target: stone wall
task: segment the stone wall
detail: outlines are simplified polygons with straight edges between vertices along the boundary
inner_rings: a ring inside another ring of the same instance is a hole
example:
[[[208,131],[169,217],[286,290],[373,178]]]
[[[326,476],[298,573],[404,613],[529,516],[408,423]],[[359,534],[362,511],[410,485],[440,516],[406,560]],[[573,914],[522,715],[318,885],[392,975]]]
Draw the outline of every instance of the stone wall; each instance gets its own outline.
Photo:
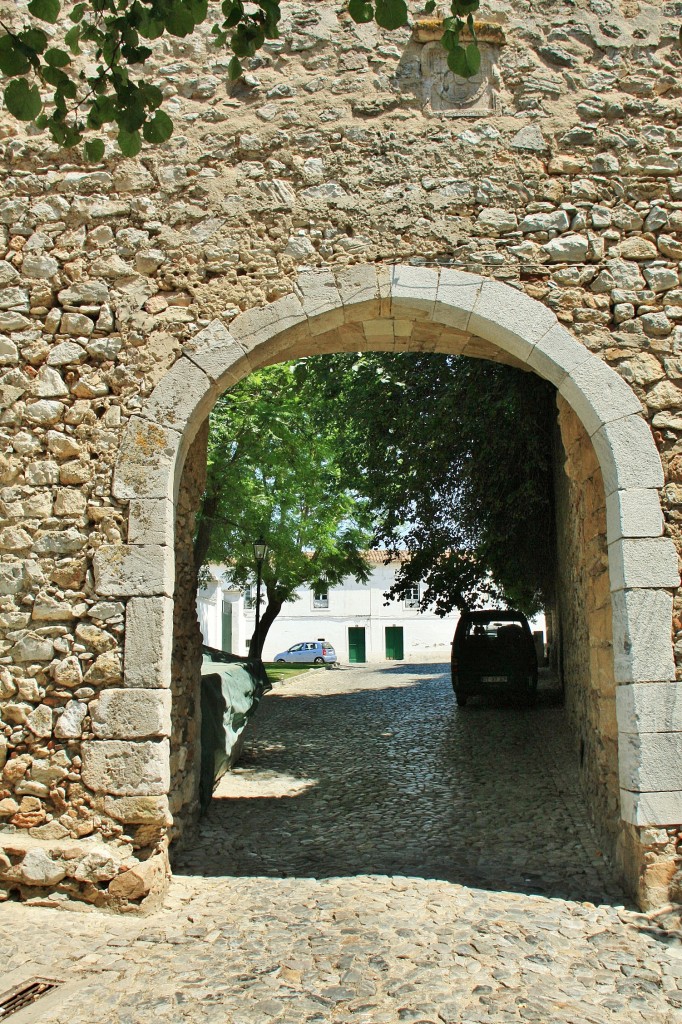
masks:
[[[86,898],[103,902],[122,867],[138,869],[129,824],[148,830],[145,857],[167,821],[169,697],[150,668],[125,653],[125,637],[144,629],[151,648],[168,649],[163,637],[173,582],[169,560],[150,565],[141,549],[122,549],[126,540],[128,497],[112,496],[112,471],[126,430],[191,338],[215,316],[228,327],[238,313],[290,293],[304,269],[399,261],[449,266],[501,280],[548,306],[585,346],[612,366],[633,389],[657,435],[667,474],[664,502],[669,536],[682,545],[682,286],[682,211],[679,23],[675,4],[550,3],[534,14],[520,1],[486,0],[486,56],[482,78],[464,90],[445,74],[427,22],[389,36],[372,26],[354,26],[334,3],[289,3],[282,38],[252,60],[242,83],[226,84],[227,55],[214,51],[208,37],[159,40],[148,77],[163,89],[177,129],[169,144],[122,161],[109,137],[103,163],[89,167],[8,119],[0,125],[0,553],[0,826],[7,864],[0,859],[0,884],[5,890],[38,883],[46,897],[60,899],[79,869]],[[174,809],[193,804],[191,733],[173,751]],[[20,866],[28,845],[55,843],[43,882]],[[140,466],[151,451],[160,466],[169,456],[168,430],[139,433]],[[160,496],[143,536],[169,538],[164,514],[171,494]],[[87,867],[86,842],[102,845],[112,858],[110,868]],[[183,567],[192,511],[185,506],[176,556]],[[129,685],[128,714],[112,722],[111,707]],[[129,578],[139,581],[139,598],[120,588],[122,560]],[[586,748],[588,765],[600,765],[599,741]],[[181,670],[176,662],[173,691],[179,697]],[[130,874],[133,898],[145,887]]]
[[[602,476],[593,445],[574,412],[563,399],[558,398],[560,440],[555,475],[557,531],[557,565],[556,588],[561,654],[561,672],[567,710],[573,733],[583,789],[607,850],[613,855],[621,829],[618,764],[618,726],[616,718],[616,687],[614,671],[611,601],[606,534],[606,502]]]
[[[201,654],[202,638],[196,609],[197,571],[193,556],[193,544],[195,520],[206,479],[206,452],[208,437],[208,421],[206,421],[190,447],[182,475],[176,513],[173,648],[171,691],[173,699],[170,774],[170,809],[173,819],[172,839],[179,839],[187,825],[199,817],[199,805],[201,712]]]
[[[607,545],[606,505],[602,475],[592,443],[571,407],[559,396],[557,455],[555,467],[555,499],[557,530],[556,602],[551,617],[558,627],[556,666],[561,673],[584,796],[606,852],[616,864],[628,889],[644,909],[682,898],[682,877],[679,868],[682,857],[682,831],[677,828],[637,828],[621,819],[620,810],[617,718],[613,652],[612,616]]]

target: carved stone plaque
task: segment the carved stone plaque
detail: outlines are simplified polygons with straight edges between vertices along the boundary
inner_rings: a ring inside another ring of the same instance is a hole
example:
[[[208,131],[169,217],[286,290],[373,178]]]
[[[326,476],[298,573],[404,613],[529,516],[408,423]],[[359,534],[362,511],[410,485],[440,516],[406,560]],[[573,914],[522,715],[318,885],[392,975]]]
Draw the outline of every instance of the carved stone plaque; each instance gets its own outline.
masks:
[[[481,42],[479,46],[481,53],[481,66],[479,72],[471,79],[464,79],[454,74],[448,67],[446,49],[438,42],[427,42],[421,49],[421,90],[425,107],[436,113],[462,117],[483,115],[496,112],[498,75],[496,66],[499,49],[493,45]]]
[[[475,29],[481,56],[481,66],[477,75],[468,80],[455,75],[447,65],[447,52],[441,42],[444,29],[444,19],[439,16],[415,21],[412,39],[403,54],[396,72],[395,84],[401,91],[410,93],[422,106],[425,112],[442,117],[480,117],[500,112],[501,108],[500,95],[501,87],[498,67],[500,51],[506,40],[502,26],[491,21],[476,22]],[[461,35],[461,43],[465,46],[471,42],[471,37],[466,29]]]

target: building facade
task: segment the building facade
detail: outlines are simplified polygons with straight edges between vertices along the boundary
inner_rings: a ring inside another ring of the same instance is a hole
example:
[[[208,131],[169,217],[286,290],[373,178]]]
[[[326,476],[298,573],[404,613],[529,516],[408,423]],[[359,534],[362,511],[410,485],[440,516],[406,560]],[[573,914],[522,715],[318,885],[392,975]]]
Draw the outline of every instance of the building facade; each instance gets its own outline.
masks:
[[[420,587],[415,587],[407,599],[387,601],[385,595],[394,581],[399,562],[395,560],[385,564],[385,552],[369,551],[364,554],[371,567],[371,574],[367,583],[359,583],[350,576],[337,586],[315,590],[302,586],[295,600],[286,603],[269,632],[264,645],[263,658],[268,661],[295,643],[325,638],[334,646],[340,663],[370,663],[391,660],[414,660],[420,657],[449,659],[451,643],[458,618],[456,611],[443,618],[431,611],[419,612]],[[202,635],[206,644],[241,655],[247,653],[255,619],[255,586],[244,595],[221,581],[221,567],[212,567],[213,582],[198,593],[197,606]]]

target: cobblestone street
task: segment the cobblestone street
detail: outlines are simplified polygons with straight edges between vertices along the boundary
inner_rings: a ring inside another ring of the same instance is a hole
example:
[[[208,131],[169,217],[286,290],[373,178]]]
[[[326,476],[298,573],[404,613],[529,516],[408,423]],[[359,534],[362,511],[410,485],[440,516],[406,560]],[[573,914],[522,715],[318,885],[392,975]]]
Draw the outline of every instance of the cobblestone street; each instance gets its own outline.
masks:
[[[658,930],[656,920],[634,913],[619,890],[581,808],[575,764],[556,692],[546,686],[534,710],[472,702],[462,710],[454,705],[446,665],[426,663],[310,672],[274,688],[256,717],[241,766],[222,782],[209,814],[176,862],[174,879],[163,909],[146,917],[117,917],[96,912],[67,912],[12,904],[0,906],[2,990],[19,977],[57,976],[67,985],[34,1008],[45,1024],[136,1024],[149,1021],[213,1024],[398,1024],[469,1024],[525,1021],[540,1024],[682,1023],[682,944]]]

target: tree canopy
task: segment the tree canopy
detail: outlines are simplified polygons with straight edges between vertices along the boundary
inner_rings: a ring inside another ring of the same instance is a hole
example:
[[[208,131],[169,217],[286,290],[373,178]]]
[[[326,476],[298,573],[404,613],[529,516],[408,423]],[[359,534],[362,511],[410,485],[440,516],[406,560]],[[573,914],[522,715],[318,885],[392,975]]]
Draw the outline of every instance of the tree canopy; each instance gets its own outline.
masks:
[[[531,614],[542,609],[551,593],[553,564],[552,449],[555,413],[553,388],[534,375],[502,365],[463,357],[410,353],[370,353],[315,357],[256,371],[220,399],[211,416],[207,481],[195,543],[196,564],[225,563],[229,581],[245,589],[255,577],[252,543],[262,533],[270,548],[263,570],[266,604],[259,638],[254,638],[250,654],[258,655],[271,624],[299,587],[333,586],[349,575],[364,581],[369,573],[361,552],[372,543],[385,548],[387,555],[406,548],[411,558],[403,560],[389,597],[404,598],[422,580],[421,604],[443,615],[493,599]]]
[[[84,0],[64,4],[59,0],[30,0],[27,7],[31,16],[21,28],[0,27],[0,72],[11,80],[4,88],[5,107],[14,117],[48,131],[57,144],[68,149],[82,142],[85,158],[96,163],[105,155],[105,138],[113,127],[120,150],[126,156],[136,156],[144,142],[157,145],[170,139],[174,122],[162,108],[163,96],[161,89],[140,75],[152,54],[154,42],[165,35],[188,37],[209,17],[208,0]],[[221,17],[210,29],[215,45],[233,52],[228,71],[233,81],[242,75],[243,61],[253,57],[267,41],[279,39],[282,0],[222,0]],[[455,74],[469,78],[479,70],[480,58],[473,17],[480,0],[450,0],[451,15],[444,20],[442,42],[448,53],[448,64]],[[407,0],[348,0],[348,12],[356,23],[374,22],[388,31],[408,24]],[[426,15],[435,9],[435,0],[426,0],[423,11]],[[468,44],[459,41],[466,29]]]
[[[335,431],[320,428],[322,391],[317,385],[301,389],[293,364],[280,364],[253,373],[220,398],[211,415],[207,483],[201,507],[195,543],[195,564],[199,567],[208,561],[226,564],[228,580],[242,589],[253,582],[255,569],[252,543],[262,534],[270,549],[262,569],[266,603],[261,619],[259,637],[253,639],[250,655],[259,656],[268,631],[285,601],[291,600],[300,586],[336,585],[347,575],[365,581],[370,573],[361,553],[370,544],[372,516],[367,501],[346,487],[335,446]]]
[[[407,353],[371,353],[313,358],[299,364],[297,375],[323,390],[329,430],[336,432],[345,482],[368,499],[375,516],[375,542],[390,549],[407,548],[412,557],[403,563],[391,595],[403,598],[418,581],[426,581],[421,607],[433,604],[438,614],[474,606],[488,596],[532,614],[542,608],[550,592],[553,560],[552,445],[555,414],[553,388],[534,375],[504,365],[463,357]]]

